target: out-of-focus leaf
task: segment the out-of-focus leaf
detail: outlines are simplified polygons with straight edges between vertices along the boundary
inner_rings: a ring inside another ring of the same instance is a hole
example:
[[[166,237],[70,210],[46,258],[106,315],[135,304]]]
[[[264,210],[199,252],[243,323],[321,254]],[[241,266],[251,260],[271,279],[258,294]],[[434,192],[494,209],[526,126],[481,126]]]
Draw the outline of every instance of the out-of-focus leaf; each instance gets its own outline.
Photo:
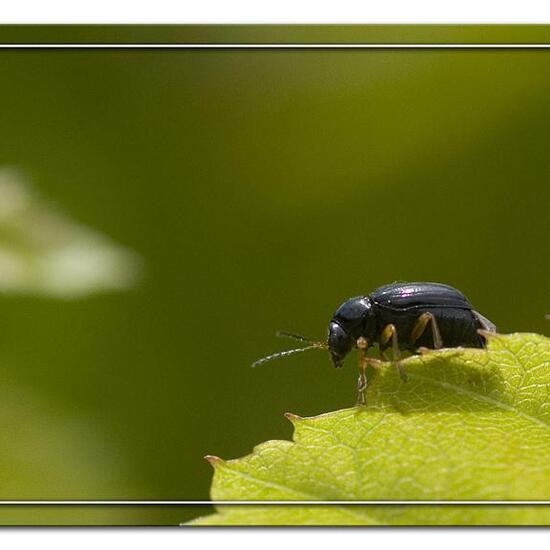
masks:
[[[491,337],[488,350],[446,350],[408,358],[404,361],[410,380],[403,384],[390,364],[371,375],[367,407],[342,410],[310,418],[288,415],[295,428],[294,441],[269,441],[256,447],[253,453],[240,459],[227,461],[211,457],[215,471],[211,494],[213,500],[325,501],[436,500],[469,501],[550,500],[550,339],[533,333]],[[216,515],[196,520],[195,524],[452,524],[550,523],[550,507],[492,506],[353,506],[339,504],[331,506],[254,506],[220,506]]]
[[[78,297],[96,292],[129,288],[136,282],[140,269],[140,260],[136,254],[116,244],[103,235],[70,219],[36,194],[27,182],[15,170],[1,169],[0,174],[0,292],[35,294],[66,298]]]

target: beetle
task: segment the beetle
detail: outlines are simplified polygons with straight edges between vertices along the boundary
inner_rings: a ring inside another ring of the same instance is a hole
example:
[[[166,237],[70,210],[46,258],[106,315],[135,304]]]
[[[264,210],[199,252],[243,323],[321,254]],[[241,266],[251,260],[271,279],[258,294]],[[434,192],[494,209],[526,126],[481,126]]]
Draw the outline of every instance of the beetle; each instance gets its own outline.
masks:
[[[367,358],[366,352],[372,345],[378,345],[381,358],[386,359],[386,350],[391,347],[392,355],[402,380],[406,381],[407,377],[400,359],[402,351],[417,352],[423,348],[435,349],[461,347],[485,348],[487,333],[496,333],[496,327],[493,323],[474,309],[469,301],[460,291],[446,284],[430,282],[397,282],[374,289],[370,294],[350,298],[338,307],[329,322],[326,342],[317,342],[299,335],[283,332],[277,334],[310,344],[305,347],[280,352],[256,361],[253,367],[276,358],[316,348],[327,349],[334,367],[340,368],[353,348],[359,349],[359,375],[357,393],[357,405],[366,404],[365,394],[367,386],[365,371],[368,364],[379,360]]]

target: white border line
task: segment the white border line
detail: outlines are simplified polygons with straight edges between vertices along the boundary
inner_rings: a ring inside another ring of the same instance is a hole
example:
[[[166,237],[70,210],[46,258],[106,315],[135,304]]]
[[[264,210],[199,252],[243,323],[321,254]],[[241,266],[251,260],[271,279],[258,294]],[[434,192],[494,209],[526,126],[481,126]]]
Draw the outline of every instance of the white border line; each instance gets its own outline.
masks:
[[[167,43],[137,44],[133,43],[115,44],[110,43],[94,44],[57,43],[35,44],[23,43],[25,44],[0,44],[0,49],[34,49],[38,50],[61,49],[180,49],[342,49],[510,49],[540,50],[550,49],[550,44],[543,43],[515,44],[433,43],[416,44],[412,43],[397,44],[371,43],[348,43],[344,44],[310,43],[275,44],[269,43],[233,43],[215,44],[181,43],[171,44]],[[550,505],[550,501],[511,500],[513,501],[489,500],[478,501],[472,500],[416,500],[316,501],[280,500],[274,501],[194,500],[0,500],[0,506],[14,505],[131,505],[288,505],[296,506],[303,505],[338,505],[343,506],[366,505],[506,505]]]
[[[479,44],[471,43],[406,43],[400,44],[390,43],[386,44],[382,43],[295,43],[283,44],[261,43],[229,43],[219,44],[211,43],[207,44],[189,43],[158,43],[144,44],[128,43],[116,44],[104,43],[100,44],[50,43],[43,44],[37,43],[7,44],[0,44],[0,49],[550,49],[550,43],[534,43],[524,44],[502,43]]]

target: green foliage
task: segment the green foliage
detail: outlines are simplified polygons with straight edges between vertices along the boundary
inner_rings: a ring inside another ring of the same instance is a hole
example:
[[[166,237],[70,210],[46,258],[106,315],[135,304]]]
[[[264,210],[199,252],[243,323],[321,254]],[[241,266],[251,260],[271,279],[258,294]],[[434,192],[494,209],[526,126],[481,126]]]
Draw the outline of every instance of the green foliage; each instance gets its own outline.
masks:
[[[409,377],[409,383],[402,383],[391,363],[371,373],[367,406],[338,411],[310,418],[287,415],[294,425],[294,441],[269,441],[256,447],[253,453],[240,459],[227,461],[210,457],[215,471],[211,494],[213,500],[294,500],[305,501],[404,500],[550,500],[550,339],[533,333],[491,337],[488,350],[443,350],[409,358],[404,361]],[[550,506],[501,506],[343,505],[329,506],[218,506],[218,514],[196,520],[194,524],[516,524],[550,522]]]
[[[0,292],[46,296],[56,298],[78,298],[102,291],[124,290],[134,285],[138,280],[142,262],[135,253],[116,244],[104,235],[71,219],[41,197],[18,171],[0,166]]]

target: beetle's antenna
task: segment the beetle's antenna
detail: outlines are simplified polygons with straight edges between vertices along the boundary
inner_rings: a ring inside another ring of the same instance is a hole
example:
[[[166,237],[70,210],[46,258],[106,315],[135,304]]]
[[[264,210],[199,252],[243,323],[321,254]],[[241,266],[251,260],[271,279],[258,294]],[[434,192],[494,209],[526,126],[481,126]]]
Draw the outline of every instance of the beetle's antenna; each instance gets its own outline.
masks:
[[[313,349],[323,349],[327,346],[321,343],[313,343],[315,344],[305,347],[282,351],[268,356],[260,359],[256,361],[252,364],[252,367],[256,367],[264,363],[278,358],[287,356],[306,351]]]
[[[299,341],[313,345],[314,344],[321,345],[325,345],[320,342],[316,341],[310,338],[298,334],[285,331],[277,331],[276,336],[280,337],[287,338]]]

